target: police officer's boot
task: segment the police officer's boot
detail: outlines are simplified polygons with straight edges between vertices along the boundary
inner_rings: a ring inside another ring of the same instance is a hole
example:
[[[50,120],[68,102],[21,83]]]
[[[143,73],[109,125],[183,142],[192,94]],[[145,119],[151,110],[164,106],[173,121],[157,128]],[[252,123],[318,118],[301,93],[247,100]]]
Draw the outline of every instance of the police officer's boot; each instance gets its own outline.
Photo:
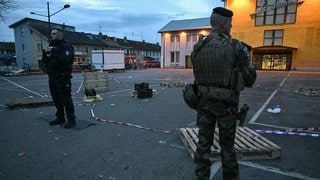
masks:
[[[65,123],[65,120],[63,119],[57,119],[50,121],[49,124],[52,125],[57,125]]]
[[[67,124],[64,126],[66,129],[72,128],[76,126],[76,121],[74,120],[68,120]]]

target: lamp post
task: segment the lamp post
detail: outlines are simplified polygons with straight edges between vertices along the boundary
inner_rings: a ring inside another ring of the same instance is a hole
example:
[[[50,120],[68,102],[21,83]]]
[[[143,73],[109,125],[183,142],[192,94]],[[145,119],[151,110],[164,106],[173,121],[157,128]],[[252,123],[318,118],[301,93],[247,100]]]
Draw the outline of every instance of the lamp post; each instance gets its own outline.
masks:
[[[49,18],[48,19],[48,27],[50,32],[51,26],[50,17],[60,12],[65,9],[70,8],[70,5],[69,4],[65,4],[62,9],[59,10],[52,14],[50,14],[50,11],[49,2],[47,2],[47,15],[39,14],[34,12],[30,12],[30,14],[37,15],[45,17]]]

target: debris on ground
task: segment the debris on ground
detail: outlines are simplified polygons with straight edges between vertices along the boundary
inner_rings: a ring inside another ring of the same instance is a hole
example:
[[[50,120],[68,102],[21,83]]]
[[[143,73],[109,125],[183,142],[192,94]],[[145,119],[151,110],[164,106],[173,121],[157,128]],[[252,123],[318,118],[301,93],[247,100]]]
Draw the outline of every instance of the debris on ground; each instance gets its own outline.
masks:
[[[302,95],[307,96],[320,96],[320,89],[310,88],[299,88],[297,89],[290,89],[290,93],[291,92]]]
[[[268,112],[273,113],[280,113],[281,111],[281,109],[279,105],[277,105],[272,108],[267,109]]]
[[[162,82],[161,81],[160,86],[166,87],[170,87],[168,88],[173,87],[185,87],[190,83],[184,82]]]

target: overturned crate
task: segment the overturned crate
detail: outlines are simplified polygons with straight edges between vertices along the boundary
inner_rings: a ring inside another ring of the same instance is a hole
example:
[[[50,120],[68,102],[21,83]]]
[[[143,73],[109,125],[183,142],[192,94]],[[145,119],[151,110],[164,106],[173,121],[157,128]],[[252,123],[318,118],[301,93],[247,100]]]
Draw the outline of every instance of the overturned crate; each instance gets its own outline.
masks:
[[[236,134],[235,145],[235,149],[238,159],[244,160],[267,159],[273,159],[280,158],[281,152],[281,147],[280,147],[252,130],[246,127],[237,127]],[[194,159],[194,154],[196,150],[198,139],[198,128],[180,128],[180,136],[185,146],[189,152],[192,158]],[[220,161],[220,151],[218,130],[216,127],[214,137],[214,142],[211,148],[212,153],[210,159],[213,161]]]
[[[83,81],[85,90],[86,89],[93,89],[97,92],[105,91],[109,90],[109,79],[108,72],[84,72],[83,75],[84,81]]]

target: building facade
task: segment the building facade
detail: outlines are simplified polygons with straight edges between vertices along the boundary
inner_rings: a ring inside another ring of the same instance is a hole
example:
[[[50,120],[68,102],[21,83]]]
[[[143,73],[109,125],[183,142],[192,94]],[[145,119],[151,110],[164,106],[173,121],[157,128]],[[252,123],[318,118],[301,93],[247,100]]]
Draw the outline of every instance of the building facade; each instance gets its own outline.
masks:
[[[42,56],[42,50],[49,45],[48,42],[51,33],[48,27],[48,22],[33,19],[29,18],[25,18],[9,26],[11,28],[13,28],[14,32],[15,45],[16,53],[16,60],[19,67],[27,67],[33,69],[43,69]],[[59,28],[63,30],[65,34],[65,38],[68,42],[72,44],[75,50],[75,56],[74,63],[78,64],[82,64],[91,61],[91,50],[104,48],[106,45],[102,42],[89,37],[84,33],[76,32],[74,26],[70,26],[62,24],[51,23],[51,28],[55,27]]]
[[[170,22],[157,32],[161,33],[161,39],[162,43],[161,52],[161,68],[192,68],[191,55],[192,50],[194,45],[198,40],[200,36],[209,34],[211,28],[209,18],[200,18],[198,19],[174,20]]]
[[[15,43],[11,42],[0,42],[0,74],[3,73],[7,73],[9,69],[16,65],[15,51]]]
[[[128,40],[129,44],[121,44],[123,40],[113,37],[109,37],[100,33],[97,35],[89,33],[80,32],[76,32],[75,27],[63,24],[51,23],[51,28],[58,27],[64,31],[64,39],[72,45],[75,51],[74,69],[79,69],[81,65],[87,65],[92,63],[91,56],[92,50],[100,50],[109,49],[113,50],[117,49],[122,50],[129,50],[134,54],[139,55],[141,61],[150,54],[155,56],[156,59],[160,59],[161,49],[159,44],[155,44]],[[48,40],[50,36],[50,32],[48,26],[48,22],[38,20],[29,18],[25,18],[9,26],[14,30],[14,34],[16,54],[16,60],[19,67],[26,67],[32,69],[43,69],[42,56],[42,50],[48,46]]]
[[[142,42],[138,41],[129,40],[125,37],[122,39],[114,38],[115,42],[120,44],[122,47],[125,53],[125,63],[128,68],[140,68],[138,69],[149,67],[160,67],[158,66],[153,66],[154,62],[158,62],[160,63],[161,50],[161,46],[157,43],[157,44],[150,43],[143,41]]]
[[[0,42],[0,54],[2,54],[15,55],[15,43],[13,42]]]
[[[240,40],[251,46],[252,63],[260,70],[320,70],[320,14],[318,10],[320,6],[319,0],[223,0],[226,7],[234,12],[233,21],[233,25],[231,33],[232,37]],[[209,18],[203,18],[206,22],[201,23],[196,27],[190,28],[188,24],[197,24],[202,19],[196,19],[180,21],[172,21],[161,29],[159,32],[162,36],[162,60],[165,68],[175,67],[188,68],[192,67],[189,62],[191,51],[189,48],[191,34],[198,38],[202,35],[206,35],[210,30],[210,25]]]

